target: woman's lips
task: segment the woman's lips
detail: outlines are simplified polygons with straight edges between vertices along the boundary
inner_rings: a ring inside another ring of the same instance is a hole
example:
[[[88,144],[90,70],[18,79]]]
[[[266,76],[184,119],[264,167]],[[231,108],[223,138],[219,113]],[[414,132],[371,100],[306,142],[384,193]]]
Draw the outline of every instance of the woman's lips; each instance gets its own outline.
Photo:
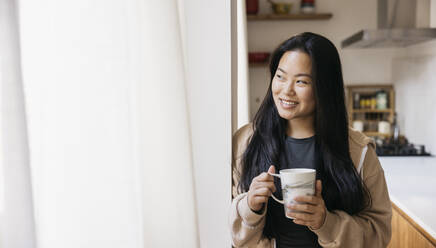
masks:
[[[280,100],[280,104],[282,108],[286,109],[290,109],[295,108],[298,104],[298,102],[289,100],[279,99]]]

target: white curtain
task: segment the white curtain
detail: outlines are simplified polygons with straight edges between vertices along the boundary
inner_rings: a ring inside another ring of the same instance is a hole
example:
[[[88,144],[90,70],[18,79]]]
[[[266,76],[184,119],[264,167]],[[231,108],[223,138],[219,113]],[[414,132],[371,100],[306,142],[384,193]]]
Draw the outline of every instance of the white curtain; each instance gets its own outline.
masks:
[[[238,40],[237,44],[238,62],[238,99],[237,103],[238,113],[238,128],[246,124],[250,121],[249,98],[249,78],[248,55],[247,26],[246,7],[245,0],[238,0],[237,3],[237,31]]]
[[[231,1],[183,0],[186,38],[187,64],[186,68],[187,74],[186,86],[191,130],[195,185],[195,194],[197,205],[198,227],[200,239],[200,247],[214,248],[231,247],[230,232],[228,225],[228,208],[231,202],[231,140],[232,136],[231,93],[232,67],[231,50]]]
[[[1,111],[0,216],[0,248],[78,248],[230,247],[230,232],[227,225],[227,208],[230,204],[231,116],[231,87],[230,2],[187,0],[144,1],[140,0],[38,0],[0,0]]]
[[[0,109],[0,211],[0,248],[31,248],[35,247],[35,236],[32,194],[30,176],[28,143],[23,90],[21,77],[19,43],[17,17],[17,12],[15,1],[9,0],[0,0]]]
[[[145,32],[137,30],[139,41],[143,41],[141,53],[137,53],[138,62],[139,79],[146,79],[146,84],[137,84],[136,96],[138,109],[138,127],[147,127],[138,129],[138,146],[142,163],[146,165],[142,173],[144,184],[143,196],[146,202],[144,206],[145,228],[145,247],[198,247],[199,241],[196,216],[196,203],[194,193],[194,180],[190,131],[186,91],[183,50],[178,7],[176,1],[155,1],[150,2],[142,15]]]
[[[39,248],[81,248],[198,247],[199,240],[195,208],[194,185],[189,121],[186,102],[185,77],[177,1],[61,0],[19,0],[23,74],[28,112],[31,163],[35,197],[35,215]]]

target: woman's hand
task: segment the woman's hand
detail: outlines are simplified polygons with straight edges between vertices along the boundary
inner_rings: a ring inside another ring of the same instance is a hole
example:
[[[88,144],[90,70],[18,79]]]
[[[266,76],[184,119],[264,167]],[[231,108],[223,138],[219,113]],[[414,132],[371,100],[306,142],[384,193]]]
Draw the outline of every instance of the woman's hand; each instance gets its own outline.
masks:
[[[252,180],[248,193],[248,205],[250,209],[256,212],[260,211],[263,207],[263,206],[268,200],[272,193],[276,191],[276,186],[275,188],[273,176],[269,175],[267,172],[263,172]],[[267,171],[271,173],[275,173],[275,168],[272,164]]]
[[[313,196],[297,196],[294,200],[299,203],[288,206],[289,209],[292,210],[300,211],[303,213],[289,213],[288,215],[294,218],[294,223],[307,226],[315,230],[320,228],[324,223],[326,215],[326,209],[324,201],[321,194],[322,190],[322,185],[320,180],[316,180],[315,195]]]

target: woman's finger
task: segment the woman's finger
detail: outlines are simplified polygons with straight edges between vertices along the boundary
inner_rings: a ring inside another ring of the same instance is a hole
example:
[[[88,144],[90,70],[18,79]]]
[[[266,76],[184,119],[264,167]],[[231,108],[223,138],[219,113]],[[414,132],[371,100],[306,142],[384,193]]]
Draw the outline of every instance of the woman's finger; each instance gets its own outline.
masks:
[[[316,212],[316,207],[314,205],[308,204],[290,204],[292,205],[287,205],[287,207],[289,210],[293,210],[303,212],[312,214]]]
[[[314,221],[315,217],[313,214],[302,213],[298,213],[293,212],[289,213],[287,215],[293,218],[303,221],[307,222],[311,222]]]
[[[320,199],[318,197],[314,196],[298,196],[294,198],[294,200],[301,204],[306,203],[314,205],[318,205],[320,201],[319,201]]]
[[[253,203],[256,204],[260,204],[265,203],[267,202],[269,197],[260,195],[257,195],[253,197]]]
[[[256,181],[258,182],[269,181],[274,182],[274,180],[273,176],[270,175],[266,172],[262,172],[261,174],[256,177],[255,178]]]
[[[272,182],[258,182],[253,186],[253,190],[254,189],[265,187],[269,188],[272,192],[275,192],[276,190],[275,184]]]
[[[262,196],[269,197],[272,193],[270,189],[266,187],[260,187],[262,188],[258,188],[253,191],[253,196]]]
[[[322,197],[322,184],[321,180],[316,180],[315,193],[316,196],[318,197]]]
[[[304,221],[299,219],[294,219],[293,222],[300,225],[310,226],[312,222],[308,221]]]

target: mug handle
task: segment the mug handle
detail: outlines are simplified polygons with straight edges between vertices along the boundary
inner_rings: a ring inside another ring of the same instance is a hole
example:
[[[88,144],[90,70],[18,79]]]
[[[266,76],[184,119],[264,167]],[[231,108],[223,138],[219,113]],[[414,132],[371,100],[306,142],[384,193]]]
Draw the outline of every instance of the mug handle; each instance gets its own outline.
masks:
[[[271,196],[275,201],[276,201],[284,205],[284,204],[283,200],[280,200],[276,198],[272,193]],[[281,179],[281,175],[280,174],[276,174],[268,172],[269,175],[277,177]]]

